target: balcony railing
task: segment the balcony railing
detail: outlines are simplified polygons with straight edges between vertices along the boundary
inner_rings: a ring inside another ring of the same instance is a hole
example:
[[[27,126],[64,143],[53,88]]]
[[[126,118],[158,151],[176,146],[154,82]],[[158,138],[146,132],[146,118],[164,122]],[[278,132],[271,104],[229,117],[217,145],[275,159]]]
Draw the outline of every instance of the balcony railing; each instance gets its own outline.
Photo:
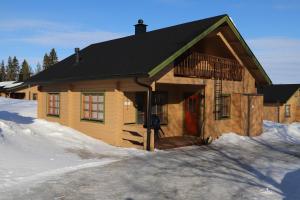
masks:
[[[183,59],[178,59],[175,63],[174,72],[174,76],[189,77],[195,77],[207,79],[218,79],[236,81],[241,81],[243,78],[243,68],[237,61],[230,59],[223,58],[209,55],[202,54],[197,52],[194,52],[189,55]]]

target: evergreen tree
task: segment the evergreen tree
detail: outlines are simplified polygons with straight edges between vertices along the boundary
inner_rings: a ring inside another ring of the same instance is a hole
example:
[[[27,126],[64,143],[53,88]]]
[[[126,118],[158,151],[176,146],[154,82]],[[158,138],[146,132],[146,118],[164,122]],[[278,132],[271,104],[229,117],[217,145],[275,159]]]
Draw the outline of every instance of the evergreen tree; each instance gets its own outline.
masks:
[[[54,48],[52,48],[50,52],[49,57],[50,66],[56,64],[58,62],[58,58],[56,52]]]
[[[35,70],[35,74],[36,74],[42,71],[42,69],[40,63],[38,62]]]
[[[23,61],[21,69],[19,75],[19,81],[24,81],[28,79],[30,77],[31,73],[30,67],[27,61],[24,59],[24,61]]]
[[[12,61],[13,71],[12,76],[13,74],[13,80],[18,80],[18,76],[20,72],[20,68],[18,58],[17,60],[16,56],[14,56]]]
[[[0,67],[0,81],[5,81],[6,79],[6,71],[4,61],[2,60]]]
[[[43,70],[44,70],[49,68],[51,64],[50,63],[50,58],[47,53],[44,55],[43,62]]]
[[[12,81],[13,79],[13,68],[12,59],[9,55],[6,68],[6,80],[8,81]]]

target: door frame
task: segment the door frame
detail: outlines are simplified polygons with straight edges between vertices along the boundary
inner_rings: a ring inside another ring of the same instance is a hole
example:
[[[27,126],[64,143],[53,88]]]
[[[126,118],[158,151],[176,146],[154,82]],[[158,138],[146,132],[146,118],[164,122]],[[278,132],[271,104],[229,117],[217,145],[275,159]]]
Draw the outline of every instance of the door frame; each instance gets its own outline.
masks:
[[[184,92],[183,95],[183,104],[182,108],[183,112],[183,136],[191,136],[193,135],[187,134],[186,129],[185,112],[186,108],[185,104],[186,98],[194,94],[194,95],[198,95],[199,99],[199,105],[198,109],[199,113],[197,121],[197,128],[199,131],[199,133],[193,136],[195,137],[203,137],[204,135],[204,131],[205,125],[204,127],[205,117],[205,87],[204,87],[199,90],[194,92]],[[202,124],[200,124],[200,119],[201,121]]]

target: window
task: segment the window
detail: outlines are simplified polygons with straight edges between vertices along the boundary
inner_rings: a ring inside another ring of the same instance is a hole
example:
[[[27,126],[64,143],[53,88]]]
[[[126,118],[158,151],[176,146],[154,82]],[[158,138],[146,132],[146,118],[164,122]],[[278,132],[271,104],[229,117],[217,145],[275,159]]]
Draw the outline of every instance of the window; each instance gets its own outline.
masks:
[[[168,100],[167,102],[168,97],[166,92],[153,92],[152,95],[152,114],[154,114],[158,116],[161,124],[167,124],[168,122],[167,104]],[[142,124],[145,122],[147,106],[146,104],[147,98],[147,96],[145,92],[137,92],[136,94],[136,98],[137,118],[137,122],[138,124]]]
[[[167,109],[168,97],[166,92],[156,92],[153,94],[152,103],[152,114],[154,114],[158,116],[161,124],[167,124],[168,122],[168,116]]]
[[[291,113],[290,112],[290,105],[285,105],[285,117],[290,117]]]
[[[59,93],[48,93],[48,115],[57,116],[59,116],[60,106],[60,97]]]
[[[87,120],[104,122],[104,93],[84,93],[82,96],[82,109],[83,107],[82,114],[82,119]]]
[[[220,103],[218,110],[217,108],[218,113],[217,111],[217,118],[215,119],[219,119],[230,118],[231,103],[231,99],[230,95],[225,94],[221,94],[223,95],[220,98],[220,102],[221,104]]]

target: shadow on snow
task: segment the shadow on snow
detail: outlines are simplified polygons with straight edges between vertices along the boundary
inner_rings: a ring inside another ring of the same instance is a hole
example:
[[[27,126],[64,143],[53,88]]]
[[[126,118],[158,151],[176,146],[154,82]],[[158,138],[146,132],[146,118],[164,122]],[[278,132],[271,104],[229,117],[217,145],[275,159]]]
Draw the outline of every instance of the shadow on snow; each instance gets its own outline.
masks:
[[[19,113],[15,113],[4,111],[0,111],[0,120],[10,121],[15,123],[22,124],[29,124],[33,123],[33,122],[35,118],[30,117],[26,117],[18,114]]]

